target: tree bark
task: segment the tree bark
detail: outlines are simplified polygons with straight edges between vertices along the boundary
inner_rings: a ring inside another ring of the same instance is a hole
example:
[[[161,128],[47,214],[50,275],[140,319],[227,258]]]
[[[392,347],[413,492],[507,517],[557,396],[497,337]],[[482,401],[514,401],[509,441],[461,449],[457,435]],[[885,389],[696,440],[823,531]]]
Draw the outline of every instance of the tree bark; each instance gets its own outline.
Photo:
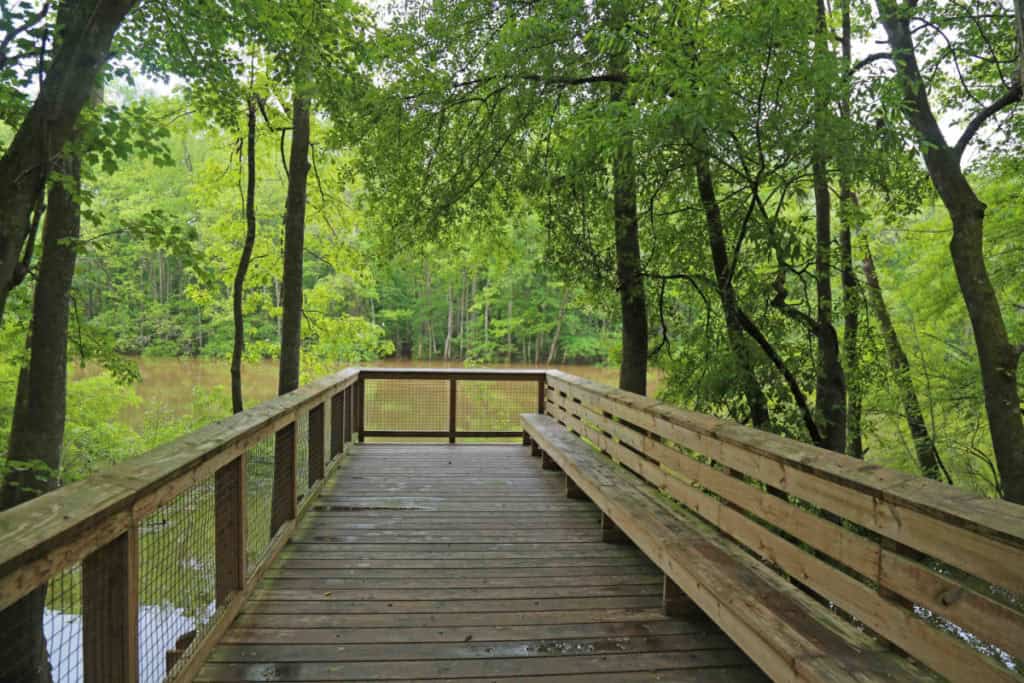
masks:
[[[238,413],[244,410],[241,369],[245,343],[243,309],[244,285],[254,246],[256,229],[255,204],[256,162],[256,104],[254,96],[249,96],[247,115],[247,185],[245,203],[246,233],[233,285],[233,308],[234,340],[230,371],[231,375],[232,399],[233,412]]]
[[[619,293],[622,319],[622,346],[619,387],[644,396],[647,390],[648,328],[645,286],[639,238],[639,225],[637,207],[636,163],[633,137],[627,131],[616,141],[612,169],[617,288]],[[624,3],[614,0],[610,4],[608,20],[610,29],[617,32],[623,29],[627,19]],[[612,103],[625,102],[632,105],[627,99],[627,85],[624,78],[610,83],[610,99]],[[629,56],[623,51],[614,51],[610,58],[611,73],[625,75]]]
[[[929,478],[938,480],[942,478],[944,471],[937,449],[925,422],[911,374],[909,360],[902,346],[895,329],[881,290],[872,256],[869,251],[865,254],[862,264],[869,301],[880,326],[891,370],[898,390],[906,421],[913,440],[918,464],[923,475]]]
[[[506,362],[511,365],[513,350],[514,348],[511,324],[513,309],[513,303],[511,299],[507,303],[507,315],[508,327],[506,335],[506,343],[507,355]]]
[[[73,134],[80,113],[87,102],[108,57],[113,36],[136,0],[93,0],[61,3],[56,24],[62,28],[57,38],[57,47],[37,97],[0,160],[0,249],[0,323],[3,317],[9,291],[22,281],[26,272],[21,254],[31,231],[31,213],[42,197],[51,161],[59,154]]]
[[[739,383],[747,403],[752,424],[761,429],[770,429],[770,417],[767,399],[756,376],[754,363],[744,338],[744,331],[740,315],[738,299],[732,280],[732,266],[729,262],[725,233],[708,158],[706,154],[698,152],[698,159],[695,166],[698,190],[705,215],[709,243],[719,297],[726,325],[726,337],[731,351],[739,364]]]
[[[67,352],[70,294],[77,255],[75,242],[80,234],[80,208],[76,199],[80,185],[81,160],[70,157],[56,160],[54,166],[73,186],[70,190],[61,183],[54,183],[49,190],[43,233],[43,250],[36,282],[32,319],[28,341],[30,356],[28,363],[20,372],[8,448],[8,465],[42,464],[46,469],[14,469],[5,476],[0,508],[8,509],[57,487],[66,417]],[[45,585],[27,595],[2,612],[0,619],[5,626],[8,651],[19,655],[0,662],[0,681],[22,681],[30,683],[49,683],[52,679],[43,625],[46,590]]]
[[[931,108],[924,81],[917,62],[914,42],[908,20],[888,0],[878,0],[878,7],[892,52],[900,56],[895,62],[903,94],[906,116],[911,126],[916,132],[929,176],[951,218],[953,233],[950,249],[960,289],[969,314],[980,366],[987,418],[1004,497],[1015,503],[1024,504],[1024,423],[1017,383],[1017,375],[1020,350],[1010,343],[998,298],[987,271],[983,248],[983,231],[986,206],[977,197],[962,170],[958,151],[948,145]]]
[[[301,355],[301,331],[303,304],[303,259],[307,186],[309,166],[310,124],[309,101],[296,95],[293,100],[292,136],[284,226],[284,252],[283,259],[281,340],[278,393],[283,394],[298,388],[299,382]]]

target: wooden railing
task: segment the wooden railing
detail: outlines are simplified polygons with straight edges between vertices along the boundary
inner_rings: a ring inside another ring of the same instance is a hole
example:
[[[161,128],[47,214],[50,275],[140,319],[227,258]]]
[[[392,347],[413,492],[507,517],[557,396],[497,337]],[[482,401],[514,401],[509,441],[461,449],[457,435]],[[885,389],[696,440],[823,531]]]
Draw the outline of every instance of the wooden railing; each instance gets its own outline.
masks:
[[[218,422],[140,456],[0,514],[0,680],[9,680],[4,671],[17,671],[17,657],[32,656],[23,645],[28,631],[38,628],[47,585],[53,600],[59,576],[69,611],[81,617],[80,632],[49,654],[55,680],[72,678],[90,683],[121,683],[148,680],[190,681],[210,648],[229,625],[264,572],[287,541],[348,443],[376,437],[507,438],[519,439],[518,414],[543,408],[545,373],[541,371],[348,369]],[[140,623],[140,610],[149,594],[160,596],[165,588],[186,593],[199,615],[194,631],[169,633],[159,624]],[[368,418],[397,423],[366,430],[366,395],[376,399]],[[161,649],[168,650],[166,661],[140,661],[140,652]],[[202,615],[206,589],[216,610]],[[201,548],[176,546],[199,536]],[[181,565],[200,565],[200,569],[183,575]],[[205,577],[213,585],[181,586],[186,583],[202,584]],[[174,527],[188,528],[188,533],[173,534]]]
[[[0,514],[0,605],[7,629],[37,630],[40,625],[13,623],[18,603],[62,573],[74,571],[80,583],[81,650],[62,653],[80,660],[68,666],[86,683],[134,683],[139,677],[140,526],[155,513],[199,488],[212,492],[205,504],[212,512],[213,590],[216,610],[200,631],[183,639],[183,653],[168,658],[170,680],[191,680],[205,653],[233,619],[260,577],[294,530],[297,518],[305,511],[351,436],[359,409],[359,371],[350,368],[204,428],[161,447]],[[261,501],[247,494],[247,454],[261,443],[273,446],[273,493],[269,519],[260,520],[250,507]],[[4,649],[17,647],[18,634],[6,633],[0,648],[4,650],[0,670],[27,653]],[[306,482],[297,481],[297,432],[304,431]],[[192,503],[175,524],[198,524],[183,515],[194,513],[202,504]],[[156,577],[175,568],[156,566],[144,569],[146,577]],[[266,536],[265,542],[247,541],[247,534],[255,529]],[[187,558],[169,548],[170,561],[185,562]],[[61,662],[51,661],[50,665],[59,670]]]
[[[993,500],[712,417],[694,413],[555,371],[347,369],[8,511],[0,513],[0,607],[6,620],[24,602],[63,576],[74,576],[75,590],[67,592],[81,618],[79,679],[91,683],[133,683],[140,679],[139,651],[151,629],[139,619],[147,591],[167,582],[185,550],[166,546],[197,535],[167,536],[176,526],[197,528],[209,560],[196,561],[189,581],[208,582],[213,612],[196,617],[196,627],[168,657],[167,680],[189,681],[296,527],[349,442],[371,438],[518,438],[517,413],[545,411],[579,436],[724,532],[776,570],[794,578],[794,590],[807,590],[951,680],[1020,680],[1004,664],[1024,655],[1024,507]],[[0,632],[0,652],[7,658],[13,641]],[[160,680],[158,676],[148,661],[143,679]]]
[[[1024,643],[1024,506],[984,498],[955,488],[706,415],[694,413],[556,371],[547,372],[547,413],[567,428],[732,538],[775,570],[792,577],[795,586],[808,591],[948,679],[958,681],[1018,681]]]

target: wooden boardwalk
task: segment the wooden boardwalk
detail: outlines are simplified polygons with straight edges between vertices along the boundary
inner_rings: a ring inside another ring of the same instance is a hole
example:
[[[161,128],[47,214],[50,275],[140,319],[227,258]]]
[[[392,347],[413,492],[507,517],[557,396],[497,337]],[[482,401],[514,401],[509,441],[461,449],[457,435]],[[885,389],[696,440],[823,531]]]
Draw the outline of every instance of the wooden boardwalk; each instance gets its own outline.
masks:
[[[599,511],[588,501],[566,499],[562,473],[542,470],[526,448],[515,445],[354,445],[351,456],[327,484],[315,506],[202,669],[196,681],[489,680],[519,677],[558,681],[761,681],[764,675],[709,621],[670,619],[661,613],[662,574],[633,547],[602,543]]]

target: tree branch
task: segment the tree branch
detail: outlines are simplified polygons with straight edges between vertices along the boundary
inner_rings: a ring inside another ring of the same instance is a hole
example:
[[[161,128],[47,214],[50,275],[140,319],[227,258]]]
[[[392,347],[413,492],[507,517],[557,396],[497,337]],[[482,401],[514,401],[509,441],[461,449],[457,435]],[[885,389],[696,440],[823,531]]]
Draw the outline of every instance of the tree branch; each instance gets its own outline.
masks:
[[[968,124],[956,144],[954,150],[958,158],[962,156],[966,148],[983,125],[992,117],[1004,109],[1022,100],[1022,84],[1017,83],[999,98],[977,113]]]

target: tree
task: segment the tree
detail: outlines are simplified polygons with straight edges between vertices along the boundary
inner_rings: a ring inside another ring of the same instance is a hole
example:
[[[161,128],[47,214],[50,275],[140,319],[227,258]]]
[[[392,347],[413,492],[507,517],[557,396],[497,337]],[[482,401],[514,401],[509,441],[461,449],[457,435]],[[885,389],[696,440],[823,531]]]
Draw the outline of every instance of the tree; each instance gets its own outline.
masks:
[[[916,40],[909,24],[916,5],[878,0],[877,6],[888,40],[907,122],[914,132],[930,178],[952,221],[951,253],[961,292],[971,321],[984,390],[984,401],[994,450],[1006,500],[1024,504],[1024,419],[1017,382],[1018,363],[1024,346],[1011,344],[998,298],[987,269],[983,247],[983,238],[986,207],[977,196],[962,166],[963,154],[981,128],[993,117],[1021,100],[1024,82],[1017,80],[973,116],[954,145],[949,145],[933,110],[928,87],[918,62]]]

